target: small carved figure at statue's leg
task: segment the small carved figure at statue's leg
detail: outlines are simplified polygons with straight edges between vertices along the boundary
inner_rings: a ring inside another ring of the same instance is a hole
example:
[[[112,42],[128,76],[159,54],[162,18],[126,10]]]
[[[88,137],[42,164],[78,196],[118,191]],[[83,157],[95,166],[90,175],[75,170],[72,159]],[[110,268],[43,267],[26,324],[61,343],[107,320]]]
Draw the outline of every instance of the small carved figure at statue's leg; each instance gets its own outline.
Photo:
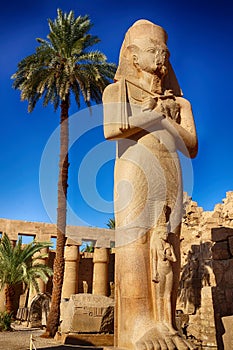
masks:
[[[155,291],[156,299],[154,302],[156,303],[155,308],[157,316],[157,321],[164,324],[169,330],[172,334],[176,334],[177,332],[173,327],[172,322],[172,318],[171,297],[173,285],[173,274],[172,267],[171,263],[176,261],[176,259],[172,245],[168,242],[168,223],[162,222],[158,227],[153,230],[151,238],[151,250],[152,278],[153,286],[156,290]]]
[[[154,287],[155,320],[152,324],[152,328],[146,332],[142,337],[135,342],[135,350],[156,350],[158,349],[163,350],[187,350],[194,349],[193,345],[192,345],[181,336],[178,333],[173,327],[172,318],[172,311],[171,298],[173,286],[173,274],[172,263],[176,261],[176,257],[172,246],[168,238],[168,224],[162,223],[151,232],[150,244],[151,260],[151,268],[152,290]]]

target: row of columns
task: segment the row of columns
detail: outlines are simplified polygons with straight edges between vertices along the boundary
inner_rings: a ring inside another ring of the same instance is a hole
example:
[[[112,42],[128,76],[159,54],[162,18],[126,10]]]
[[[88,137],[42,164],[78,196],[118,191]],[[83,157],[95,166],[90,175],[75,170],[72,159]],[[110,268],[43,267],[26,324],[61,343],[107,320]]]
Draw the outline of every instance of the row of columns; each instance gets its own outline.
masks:
[[[80,258],[79,247],[78,245],[66,245],[65,250],[65,266],[64,279],[62,293],[62,298],[69,298],[73,294],[78,294],[78,270]],[[108,296],[108,275],[109,255],[110,253],[108,248],[95,248],[93,258],[93,281],[92,294]]]
[[[78,293],[78,284],[79,264],[80,258],[79,245],[65,245],[65,266],[63,286],[62,293],[62,298],[70,298],[71,295]],[[92,294],[108,296],[108,292],[109,288],[108,283],[108,276],[109,254],[109,248],[95,248],[93,256],[93,279]],[[48,264],[48,257],[45,256],[48,255],[48,248],[44,248],[41,252],[45,257],[37,261],[43,264]],[[46,284],[40,279],[38,280],[39,288],[41,293],[46,293]],[[36,293],[32,292],[30,296],[30,301]]]
[[[79,245],[65,245],[65,265],[64,278],[62,292],[62,298],[70,298],[71,295],[78,293],[78,284],[79,264],[80,258]],[[109,285],[108,284],[108,276],[109,254],[109,248],[95,248],[93,256],[93,279],[92,294],[108,296]],[[43,264],[48,264],[48,257],[45,256],[48,255],[48,248],[44,248],[41,252],[45,257],[37,261]],[[46,284],[40,279],[38,280],[39,288],[41,293],[46,293]],[[35,290],[31,290],[29,298],[29,306],[32,299],[36,294]]]

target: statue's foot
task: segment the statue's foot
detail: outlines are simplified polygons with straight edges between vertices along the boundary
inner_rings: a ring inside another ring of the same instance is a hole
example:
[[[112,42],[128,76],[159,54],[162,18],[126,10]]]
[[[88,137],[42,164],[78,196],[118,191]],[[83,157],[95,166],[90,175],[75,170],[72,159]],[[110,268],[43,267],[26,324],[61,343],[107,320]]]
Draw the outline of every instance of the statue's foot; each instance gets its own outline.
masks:
[[[154,327],[148,331],[136,342],[135,347],[136,350],[188,350],[192,349],[192,350],[196,349],[196,348],[176,332],[171,332],[164,324],[159,324]]]

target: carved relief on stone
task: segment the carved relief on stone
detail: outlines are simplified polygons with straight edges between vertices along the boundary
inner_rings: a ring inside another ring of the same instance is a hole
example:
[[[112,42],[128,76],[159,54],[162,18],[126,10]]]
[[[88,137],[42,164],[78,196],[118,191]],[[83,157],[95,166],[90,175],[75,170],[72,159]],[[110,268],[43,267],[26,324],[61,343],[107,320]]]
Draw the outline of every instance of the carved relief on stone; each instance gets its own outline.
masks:
[[[49,312],[50,302],[51,297],[48,294],[44,293],[38,293],[32,300],[29,308],[29,312],[28,316],[27,323],[31,327],[38,327],[45,326],[47,322],[47,317]]]
[[[160,225],[152,231],[151,240],[151,254],[152,276],[152,280],[156,289],[155,293],[156,297],[156,301],[158,314],[158,322],[164,323],[168,327],[171,332],[175,332],[172,323],[171,299],[173,284],[173,276],[172,263],[177,261],[173,248],[168,239],[169,236],[167,224],[163,224],[165,225]]]
[[[110,283],[110,296],[109,297],[114,299],[115,297],[115,284],[112,280]]]
[[[62,303],[62,317],[61,329],[62,333],[75,332],[88,332],[92,333],[99,332],[113,332],[114,301],[110,298],[103,296],[95,295],[91,294],[87,294],[79,293],[81,294],[72,295],[68,301]]]

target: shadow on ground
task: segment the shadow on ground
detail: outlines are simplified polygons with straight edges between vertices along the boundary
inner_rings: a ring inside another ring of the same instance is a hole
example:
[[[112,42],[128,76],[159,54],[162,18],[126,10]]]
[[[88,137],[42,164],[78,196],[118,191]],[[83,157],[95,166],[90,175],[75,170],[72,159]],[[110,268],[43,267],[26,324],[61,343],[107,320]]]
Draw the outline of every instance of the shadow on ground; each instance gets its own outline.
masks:
[[[80,345],[60,345],[56,346],[42,347],[36,348],[39,350],[94,350],[92,349],[99,350],[103,350],[103,348],[101,347],[89,346],[89,344],[82,343],[84,344]]]

